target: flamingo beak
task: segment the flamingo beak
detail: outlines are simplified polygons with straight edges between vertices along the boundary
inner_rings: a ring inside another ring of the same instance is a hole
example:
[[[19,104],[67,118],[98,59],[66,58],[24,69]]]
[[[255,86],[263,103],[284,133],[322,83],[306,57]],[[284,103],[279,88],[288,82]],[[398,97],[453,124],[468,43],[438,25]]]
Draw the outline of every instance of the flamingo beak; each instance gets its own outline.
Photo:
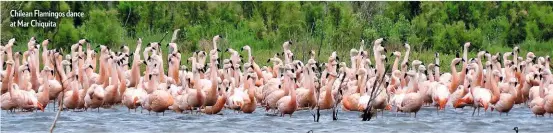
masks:
[[[392,107],[389,103],[385,108],[385,110],[391,110],[392,108]]]
[[[455,108],[459,107],[465,103],[465,101],[464,103],[465,99],[459,99],[453,104],[454,108]],[[441,104],[440,106],[441,109]],[[442,103],[438,103],[440,104]]]
[[[243,104],[241,102],[237,102],[239,103],[235,103],[240,107],[241,110],[243,108]]]
[[[489,106],[488,103],[483,103],[484,111],[488,111],[487,110]]]
[[[138,97],[134,97],[133,102],[135,105],[138,104],[139,104],[138,99]]]
[[[440,110],[444,110],[447,103],[447,99],[441,99],[440,98],[439,103]]]
[[[41,111],[44,112],[44,108],[42,104],[41,103],[37,103],[38,107],[38,109],[39,107]]]

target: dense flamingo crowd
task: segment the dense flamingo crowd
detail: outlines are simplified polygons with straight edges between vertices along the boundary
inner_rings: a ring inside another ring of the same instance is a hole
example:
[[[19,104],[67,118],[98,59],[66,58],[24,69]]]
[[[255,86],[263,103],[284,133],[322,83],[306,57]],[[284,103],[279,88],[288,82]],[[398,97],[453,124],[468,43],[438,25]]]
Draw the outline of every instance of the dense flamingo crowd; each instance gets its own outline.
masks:
[[[455,108],[473,107],[473,113],[482,109],[508,114],[515,104],[525,105],[536,115],[553,114],[553,79],[550,67],[550,57],[536,57],[532,52],[528,52],[525,57],[519,57],[519,48],[515,46],[511,52],[493,54],[486,51],[480,51],[475,58],[468,58],[467,53],[471,43],[465,42],[462,57],[458,54],[451,62],[451,72],[440,72],[439,53],[435,53],[435,62],[426,64],[418,60],[409,61],[410,46],[406,44],[403,59],[400,52],[391,52],[389,57],[382,42],[386,40],[379,38],[372,43],[373,64],[370,59],[369,52],[365,50],[363,40],[359,49],[350,49],[350,65],[340,61],[335,51],[330,55],[325,63],[318,63],[315,58],[315,52],[311,51],[311,58],[305,62],[294,59],[294,55],[290,47],[293,43],[289,41],[283,42],[283,51],[266,61],[273,66],[259,66],[252,54],[252,48],[245,46],[239,51],[229,48],[224,50],[231,55],[228,59],[219,59],[219,54],[223,52],[217,48],[217,43],[222,37],[218,35],[213,38],[213,46],[211,50],[194,52],[186,61],[191,63],[190,69],[181,62],[182,55],[174,42],[165,45],[169,50],[165,56],[160,49],[165,46],[157,42],[148,43],[141,56],[142,40],[138,40],[134,51],[123,45],[118,52],[102,45],[94,48],[84,39],[71,46],[70,54],[65,55],[56,49],[46,49],[51,40],[46,39],[39,45],[34,37],[29,40],[27,51],[13,53],[12,48],[15,43],[15,38],[0,48],[1,92],[1,109],[9,112],[43,110],[51,102],[64,109],[85,111],[122,105],[135,110],[139,107],[148,111],[159,112],[168,111],[213,114],[219,113],[224,109],[247,113],[263,110],[270,114],[291,115],[296,111],[307,109],[331,110],[338,107],[346,111],[365,111],[369,105],[374,110],[383,111],[387,110],[415,114],[424,106],[435,106],[437,111],[444,110],[447,106]],[[389,73],[386,64],[390,57],[394,60]],[[375,86],[378,79],[383,76],[384,85]],[[249,54],[245,59],[240,56],[242,50]],[[168,59],[166,64],[163,59],[163,55]],[[145,66],[145,71],[141,71],[141,66]],[[375,89],[382,93],[373,93]]]

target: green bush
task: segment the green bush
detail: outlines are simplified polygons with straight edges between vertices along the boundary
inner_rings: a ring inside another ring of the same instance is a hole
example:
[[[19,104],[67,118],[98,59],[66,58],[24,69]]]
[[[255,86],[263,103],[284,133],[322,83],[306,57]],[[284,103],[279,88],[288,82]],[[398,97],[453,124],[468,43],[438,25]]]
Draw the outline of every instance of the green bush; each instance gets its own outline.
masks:
[[[87,39],[92,41],[92,43],[105,45],[110,46],[114,46],[121,45],[123,33],[124,30],[117,16],[118,13],[117,10],[93,10],[88,13],[87,20],[79,29],[82,36]]]
[[[4,43],[11,38],[16,38],[19,43],[24,43],[32,36],[37,36],[39,40],[50,38],[54,39],[52,48],[67,47],[82,38],[90,39],[92,43],[113,46],[128,45],[133,49],[137,38],[143,38],[144,43],[156,42],[162,39],[166,32],[170,33],[161,44],[169,43],[173,29],[181,29],[176,42],[187,57],[191,51],[210,49],[212,36],[220,34],[226,37],[218,44],[222,48],[231,48],[238,49],[245,45],[250,45],[259,60],[265,60],[281,50],[281,44],[288,39],[295,42],[292,48],[297,57],[305,57],[308,50],[316,50],[322,62],[334,50],[343,58],[347,58],[350,48],[359,48],[359,41],[364,38],[366,47],[371,49],[372,42],[378,38],[387,38],[385,45],[390,51],[404,51],[403,43],[410,43],[413,57],[428,62],[432,62],[433,52],[441,52],[446,66],[454,54],[462,51],[462,43],[471,42],[471,54],[481,50],[487,50],[493,52],[502,52],[511,51],[513,46],[521,46],[521,52],[533,51],[537,56],[553,55],[553,5],[548,2],[47,2],[2,2],[2,32],[0,40]],[[36,9],[55,11],[71,10],[85,12],[85,18],[64,18],[57,20],[59,28],[13,28],[8,26],[13,18],[9,17],[9,11],[17,9],[29,11]],[[16,50],[25,50],[24,46],[16,46]]]

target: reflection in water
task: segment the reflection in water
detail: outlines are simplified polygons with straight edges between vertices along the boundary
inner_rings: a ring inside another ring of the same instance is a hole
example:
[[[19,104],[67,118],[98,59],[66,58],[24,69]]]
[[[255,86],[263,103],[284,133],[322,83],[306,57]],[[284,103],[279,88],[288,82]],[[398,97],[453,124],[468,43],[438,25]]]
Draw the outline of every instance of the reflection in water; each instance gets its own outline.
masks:
[[[425,107],[417,114],[417,118],[410,117],[406,114],[399,114],[397,118],[393,112],[385,112],[384,115],[363,123],[358,112],[339,112],[338,121],[332,121],[331,111],[321,111],[322,115],[319,123],[313,122],[310,112],[306,111],[298,111],[291,117],[279,117],[267,115],[261,108],[252,114],[235,113],[230,110],[224,110],[224,115],[182,114],[167,111],[164,116],[152,112],[149,116],[147,112],[140,113],[140,110],[127,112],[127,108],[120,106],[110,109],[101,109],[99,113],[94,111],[84,112],[77,112],[67,111],[62,113],[55,131],[64,132],[168,132],[184,131],[191,132],[209,132],[213,131],[238,132],[328,132],[359,132],[363,131],[376,132],[391,132],[395,131],[406,132],[514,132],[512,127],[518,127],[516,131],[527,132],[553,132],[553,119],[548,116],[535,118],[528,108],[518,105],[506,116],[502,114],[501,118],[497,112],[482,114],[471,118],[472,109],[467,108],[463,110],[447,108],[445,112],[438,115],[433,107]],[[44,112],[26,112],[8,113],[1,111],[1,132],[25,132],[48,131],[55,114],[51,107]]]

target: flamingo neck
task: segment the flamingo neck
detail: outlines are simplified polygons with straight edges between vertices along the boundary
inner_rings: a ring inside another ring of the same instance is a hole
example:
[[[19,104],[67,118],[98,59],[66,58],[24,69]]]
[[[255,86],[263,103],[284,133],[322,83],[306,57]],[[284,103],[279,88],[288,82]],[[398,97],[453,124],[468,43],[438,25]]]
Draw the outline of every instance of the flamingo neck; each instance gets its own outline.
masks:
[[[491,88],[490,88],[492,92],[493,96],[494,96],[498,97],[500,94],[500,90],[498,86],[497,85],[498,83],[496,79],[495,78],[491,73],[490,71],[488,76],[489,76],[488,80],[489,78]],[[505,78],[504,80],[506,80]]]
[[[78,93],[78,88],[79,90],[78,85],[78,84],[74,82],[76,81],[71,81],[73,82],[72,90],[73,88],[72,97],[74,100],[75,101],[77,101],[79,97],[77,96],[79,96]]]
[[[4,66],[5,58],[4,60],[5,54],[1,53],[3,54],[0,54],[0,70],[4,70]]]
[[[248,54],[248,63],[250,63],[251,64],[253,59],[252,56],[252,50],[250,49],[247,50]]]
[[[450,89],[449,88],[450,93],[453,93],[456,89],[459,84],[458,74],[455,66],[455,63],[451,63],[451,72],[452,78],[451,82]]]
[[[22,76],[20,76],[20,71],[18,70],[20,66],[19,62],[20,64],[19,58],[16,57],[14,63],[14,69],[17,69],[14,71],[13,78],[14,76],[14,81],[12,81],[20,85],[23,83],[23,80],[21,80]],[[30,67],[30,64],[29,65]]]
[[[111,81],[112,85],[117,86],[118,86],[118,81],[119,81],[116,68],[119,67],[114,63],[113,59],[110,63],[111,67],[112,65],[111,72]]]
[[[159,81],[164,82],[166,82],[165,78],[164,63],[162,59],[161,58],[162,54],[160,53],[158,61],[159,65],[160,65],[159,70],[158,77],[159,75]]]
[[[439,63],[439,59],[440,58],[436,57],[436,63],[434,64],[438,65],[434,68],[435,74],[434,72],[434,77],[436,81],[440,81],[440,70]]]
[[[181,78],[180,74],[178,70],[178,66],[176,65],[180,64],[180,61],[178,61],[173,68],[174,69],[173,71],[173,75],[175,80],[177,84],[178,85],[182,83],[179,79]]]
[[[433,76],[432,76],[433,74],[432,70],[428,70],[427,73],[428,71],[428,76],[427,76],[430,82],[434,82],[435,80]]]
[[[219,48],[217,46],[217,42],[214,38],[213,43],[213,49],[217,50],[215,49]]]
[[[49,95],[49,85],[48,76],[46,76],[42,78],[43,80],[43,97],[48,97]]]
[[[58,71],[56,73],[58,74],[62,81],[67,79],[67,77],[64,68],[63,70],[63,66],[61,64],[61,60],[55,60],[56,65],[55,69]]]
[[[463,58],[466,62],[467,61],[468,56],[467,52],[468,54],[468,47],[464,46],[463,51]],[[464,62],[465,65],[467,63],[465,62]]]
[[[124,71],[122,67],[117,67],[118,69],[118,74],[119,78],[117,79],[120,79],[119,90],[120,88],[119,92],[121,93],[118,93],[122,96],[126,90],[127,88],[126,84],[126,80],[123,73]]]
[[[284,81],[282,87],[284,87],[284,91],[285,95],[288,95],[290,92],[290,87],[289,87],[291,83],[289,82],[291,82],[291,78],[286,74],[284,77]]]
[[[133,64],[131,68],[131,70],[130,87],[133,87],[137,85],[140,79],[140,74],[139,65],[138,61],[140,56],[138,56],[139,57],[134,59]],[[136,54],[135,56],[136,58],[137,57]]]
[[[9,92],[11,96],[14,96],[12,89],[13,89],[12,84],[13,84],[12,80],[9,80],[12,78],[13,70],[12,65],[7,65],[6,73],[7,75],[3,80],[3,82],[5,82],[8,84],[5,86],[6,85],[1,85],[6,87],[2,87],[3,88],[8,88],[8,92]]]
[[[398,70],[398,68],[400,57],[398,56],[396,56],[395,60],[394,58],[394,63],[392,67],[392,72],[396,70]]]

